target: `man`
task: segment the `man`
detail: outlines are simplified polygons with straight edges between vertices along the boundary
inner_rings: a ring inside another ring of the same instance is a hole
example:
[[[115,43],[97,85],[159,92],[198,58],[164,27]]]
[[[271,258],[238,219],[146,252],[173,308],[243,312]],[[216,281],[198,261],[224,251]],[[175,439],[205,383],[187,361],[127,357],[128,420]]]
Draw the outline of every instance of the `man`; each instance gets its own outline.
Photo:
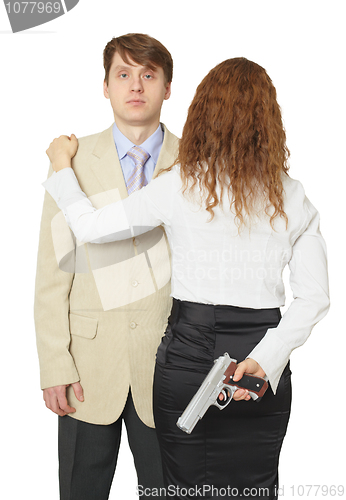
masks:
[[[46,194],[43,211],[39,246],[35,302],[35,317],[43,394],[46,406],[59,415],[59,472],[61,500],[102,500],[108,498],[116,464],[120,441],[122,421],[125,423],[138,477],[138,484],[148,491],[163,486],[161,464],[152,412],[152,383],[156,349],[164,332],[170,310],[170,256],[165,234],[160,227],[142,236],[104,245],[82,244],[74,239],[53,199]],[[178,139],[160,123],[160,111],[164,100],[170,98],[173,63],[171,55],[161,43],[147,35],[129,34],[111,40],[104,49],[104,65],[105,69],[104,96],[109,99],[113,109],[115,122],[110,128],[100,133],[79,139],[79,149],[72,163],[84,191],[97,207],[124,198],[150,181],[160,170],[172,164],[176,156]]]

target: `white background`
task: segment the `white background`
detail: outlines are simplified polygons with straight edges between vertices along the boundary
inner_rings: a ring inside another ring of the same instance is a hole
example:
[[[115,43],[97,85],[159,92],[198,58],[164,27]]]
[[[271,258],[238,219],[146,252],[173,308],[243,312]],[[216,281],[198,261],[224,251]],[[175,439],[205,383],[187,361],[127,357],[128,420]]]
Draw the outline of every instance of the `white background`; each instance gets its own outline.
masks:
[[[46,178],[48,163],[45,151],[55,135],[74,133],[81,136],[98,132],[110,126],[113,118],[109,101],[102,96],[103,77],[102,50],[111,37],[131,32],[145,32],[157,38],[171,51],[175,64],[171,99],[164,103],[162,119],[173,133],[180,136],[188,106],[201,79],[213,66],[227,58],[244,56],[264,66],[276,86],[287,132],[288,147],[291,151],[291,176],[302,181],[309,197],[321,212],[321,228],[328,245],[332,307],[327,317],[316,327],[307,343],[292,354],[293,400],[291,419],[281,455],[280,482],[285,498],[298,496],[298,485],[301,498],[325,498],[314,487],[309,494],[306,485],[339,485],[345,483],[344,469],[345,375],[344,363],[345,335],[345,240],[344,236],[345,176],[345,23],[344,1],[277,0],[155,1],[82,0],[68,15],[23,33],[12,34],[4,6],[0,4],[0,33],[1,67],[0,90],[1,148],[1,279],[3,294],[1,304],[3,311],[1,354],[1,471],[0,496],[5,500],[33,498],[37,500],[58,500],[57,461],[57,417],[44,407],[40,387],[33,318],[33,301],[39,228],[44,191],[40,184]],[[135,499],[136,477],[125,434],[110,498]]]

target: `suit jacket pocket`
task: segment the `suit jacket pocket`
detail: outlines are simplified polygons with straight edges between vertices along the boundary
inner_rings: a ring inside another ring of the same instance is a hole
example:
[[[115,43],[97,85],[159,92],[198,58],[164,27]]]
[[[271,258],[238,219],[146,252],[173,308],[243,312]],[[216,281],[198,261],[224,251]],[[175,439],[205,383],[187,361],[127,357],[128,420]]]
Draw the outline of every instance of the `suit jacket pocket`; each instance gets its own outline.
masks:
[[[98,320],[94,318],[91,318],[70,313],[69,319],[70,323],[70,331],[71,335],[81,337],[92,340],[96,337],[98,324]]]

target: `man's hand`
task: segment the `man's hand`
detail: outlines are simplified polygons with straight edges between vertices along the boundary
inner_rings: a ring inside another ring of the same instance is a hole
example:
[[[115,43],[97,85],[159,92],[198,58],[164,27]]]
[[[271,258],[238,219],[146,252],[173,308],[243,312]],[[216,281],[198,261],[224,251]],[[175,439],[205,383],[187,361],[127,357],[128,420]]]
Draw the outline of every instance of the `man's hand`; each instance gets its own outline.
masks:
[[[72,385],[75,395],[78,400],[82,402],[84,401],[83,390],[81,384],[79,382],[71,384],[56,386],[44,389],[43,392],[43,398],[45,402],[47,408],[48,408],[55,413],[60,416],[64,416],[70,413],[73,413],[77,410],[74,408],[69,406],[66,396],[66,388],[70,385]]]
[[[258,363],[254,359],[248,358],[243,361],[239,363],[233,377],[233,381],[237,382],[241,379],[245,372],[246,373],[259,377],[263,378],[266,374]],[[242,389],[238,389],[233,396],[234,401],[246,400],[247,401],[251,399],[251,396],[249,395],[249,391]]]
[[[77,151],[78,147],[78,141],[75,135],[72,133],[71,137],[65,136],[61,136],[53,140],[46,152],[51,162],[53,169],[57,172],[65,168],[71,167],[71,160],[75,155]]]

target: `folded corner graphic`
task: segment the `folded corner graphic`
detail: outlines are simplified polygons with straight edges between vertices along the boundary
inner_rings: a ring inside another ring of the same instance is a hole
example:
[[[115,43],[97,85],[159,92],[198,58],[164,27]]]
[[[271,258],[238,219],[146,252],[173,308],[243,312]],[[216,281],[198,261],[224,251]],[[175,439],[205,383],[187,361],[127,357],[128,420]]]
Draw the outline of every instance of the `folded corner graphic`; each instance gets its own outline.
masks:
[[[65,3],[67,11],[69,11],[76,6],[79,1],[80,0],[65,0]]]
[[[3,0],[7,12],[13,33],[14,33],[29,29],[46,23],[61,16],[75,7],[79,2],[79,0],[56,0],[46,1],[48,0],[34,1]]]

